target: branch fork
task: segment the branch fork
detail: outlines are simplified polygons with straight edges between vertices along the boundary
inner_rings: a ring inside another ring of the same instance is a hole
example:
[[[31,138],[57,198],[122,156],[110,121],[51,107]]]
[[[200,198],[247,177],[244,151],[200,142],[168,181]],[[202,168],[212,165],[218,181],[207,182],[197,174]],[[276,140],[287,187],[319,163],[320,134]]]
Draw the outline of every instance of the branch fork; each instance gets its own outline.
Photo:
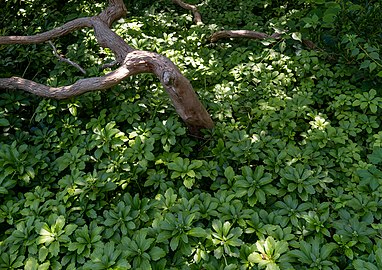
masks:
[[[102,47],[111,49],[115,56],[116,62],[121,64],[119,67],[103,76],[81,79],[71,85],[59,87],[52,87],[19,77],[4,78],[0,78],[0,89],[19,89],[44,97],[58,99],[64,99],[82,94],[86,92],[106,89],[118,84],[125,78],[141,73],[152,73],[156,75],[169,95],[178,114],[186,124],[193,135],[197,135],[202,128],[212,128],[214,125],[212,120],[206,109],[199,100],[188,79],[184,77],[176,66],[165,56],[152,52],[136,50],[130,46],[118,35],[110,29],[111,24],[126,14],[126,8],[122,0],[109,0],[109,4],[107,8],[98,15],[92,17],[88,17],[76,19],[54,29],[32,36],[4,36],[0,37],[0,45],[7,44],[33,44],[45,42],[50,42],[56,56],[59,55],[50,41],[52,39],[57,38],[79,29],[89,27],[94,29],[96,39]],[[60,60],[67,62],[81,70],[81,67],[69,60],[58,56]]]

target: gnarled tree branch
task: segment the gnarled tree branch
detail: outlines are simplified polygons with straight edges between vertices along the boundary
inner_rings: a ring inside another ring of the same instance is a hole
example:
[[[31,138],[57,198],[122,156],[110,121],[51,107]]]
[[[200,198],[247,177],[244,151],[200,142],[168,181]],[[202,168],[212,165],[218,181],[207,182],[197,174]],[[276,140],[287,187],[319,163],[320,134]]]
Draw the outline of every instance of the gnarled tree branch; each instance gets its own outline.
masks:
[[[48,31],[31,36],[0,36],[0,45],[19,44],[33,44],[42,43],[55,38],[63,36],[72,32],[79,29],[87,27],[92,27],[90,18],[84,17],[86,18],[79,18],[66,23],[61,26]]]
[[[43,33],[32,36],[16,36],[0,37],[0,44],[25,44],[40,43],[69,33],[75,30],[85,27],[93,27],[96,39],[101,46],[112,50],[120,67],[104,76],[81,79],[71,85],[58,87],[50,87],[33,81],[18,77],[4,78],[0,78],[0,88],[5,89],[19,89],[44,97],[59,99],[63,99],[79,95],[90,91],[106,89],[118,84],[127,77],[140,73],[154,73],[159,79],[169,95],[177,112],[187,125],[191,133],[197,134],[201,128],[213,128],[213,121],[204,107],[199,100],[190,83],[180,72],[176,66],[166,57],[156,53],[144,51],[136,50],[128,45],[123,39],[111,30],[110,27],[113,22],[126,14],[126,10],[123,0],[109,0],[109,5],[101,14],[91,17],[77,19],[67,23],[62,26]]]

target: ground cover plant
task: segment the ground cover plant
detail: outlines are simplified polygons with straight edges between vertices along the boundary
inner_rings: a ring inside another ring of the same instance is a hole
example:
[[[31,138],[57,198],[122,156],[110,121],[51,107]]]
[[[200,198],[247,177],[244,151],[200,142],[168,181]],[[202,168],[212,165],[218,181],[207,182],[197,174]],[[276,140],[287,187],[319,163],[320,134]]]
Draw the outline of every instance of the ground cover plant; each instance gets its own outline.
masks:
[[[381,22],[379,1],[270,1],[266,0],[218,1],[190,1],[201,14],[203,23],[194,23],[193,13],[169,1],[125,1],[129,13],[113,25],[113,30],[135,48],[163,54],[173,61],[190,81],[215,123],[215,127],[198,136],[191,136],[170,102],[159,80],[148,73],[128,78],[112,89],[89,93],[62,101],[40,98],[21,91],[0,90],[0,269],[380,269],[382,265],[382,187],[382,144],[381,117],[382,101]],[[74,18],[98,14],[108,4],[83,1],[6,1],[0,8],[4,15],[0,20],[1,35],[32,34],[50,29]],[[70,84],[84,76],[78,69],[58,60],[48,43],[37,45],[1,45],[0,50],[0,78],[20,76],[53,86]],[[106,60],[112,60],[113,52],[99,47],[92,31],[84,29],[53,41],[58,51],[84,68],[89,76],[100,76],[105,72],[97,68]],[[237,38],[211,42],[210,36],[218,31],[239,29],[279,35],[260,40]]]

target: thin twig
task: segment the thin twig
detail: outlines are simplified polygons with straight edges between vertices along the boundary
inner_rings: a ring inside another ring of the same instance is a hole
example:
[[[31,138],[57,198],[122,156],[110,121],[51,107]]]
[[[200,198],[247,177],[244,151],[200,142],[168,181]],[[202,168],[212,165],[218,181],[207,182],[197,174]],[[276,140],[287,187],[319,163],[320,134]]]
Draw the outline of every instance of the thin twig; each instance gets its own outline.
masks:
[[[31,59],[30,58],[28,64],[23,73],[22,76],[23,78],[25,76],[26,72],[28,69],[31,63]]]
[[[73,66],[79,70],[84,74],[86,74],[86,71],[76,63],[67,58],[65,58],[61,55],[59,55],[56,48],[52,42],[50,41],[48,41],[48,42],[53,49],[53,52],[54,54],[60,61],[65,62]]]

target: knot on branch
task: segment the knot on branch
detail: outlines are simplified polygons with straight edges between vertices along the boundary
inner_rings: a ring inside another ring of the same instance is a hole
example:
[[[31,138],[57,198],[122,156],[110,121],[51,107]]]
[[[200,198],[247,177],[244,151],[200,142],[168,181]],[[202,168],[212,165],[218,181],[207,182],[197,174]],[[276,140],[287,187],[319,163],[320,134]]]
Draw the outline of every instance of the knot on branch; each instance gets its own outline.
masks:
[[[171,87],[169,86],[173,86],[175,79],[176,76],[171,71],[165,70],[163,73],[162,78],[163,82],[165,85],[166,86]]]

